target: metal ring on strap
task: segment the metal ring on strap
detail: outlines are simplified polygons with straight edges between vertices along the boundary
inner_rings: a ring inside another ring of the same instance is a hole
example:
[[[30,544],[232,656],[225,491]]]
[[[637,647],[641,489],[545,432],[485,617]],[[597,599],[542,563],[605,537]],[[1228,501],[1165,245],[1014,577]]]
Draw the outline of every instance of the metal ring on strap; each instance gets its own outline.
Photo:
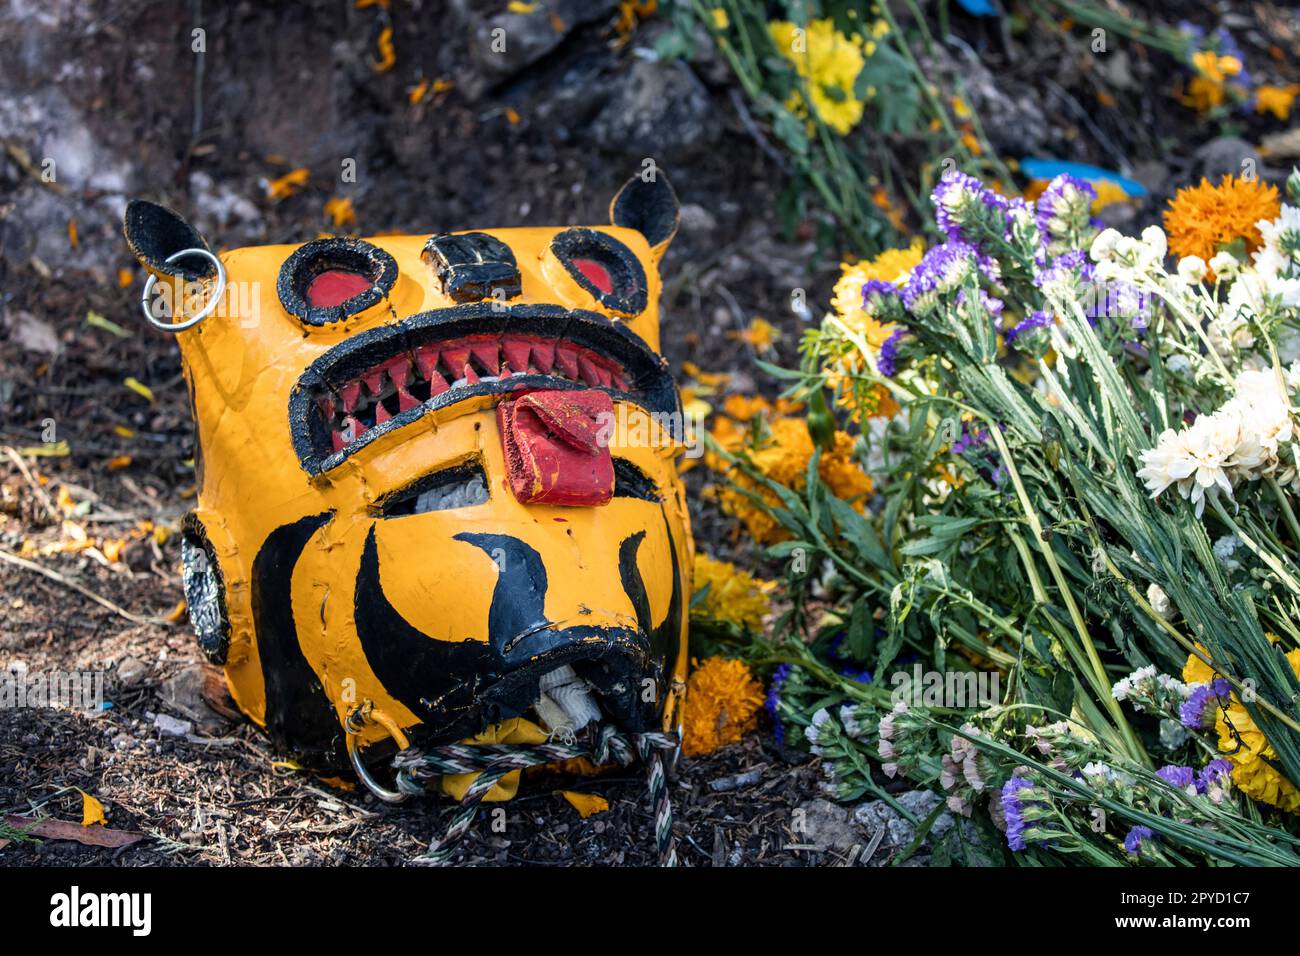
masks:
[[[346,747],[351,765],[360,780],[374,796],[385,802],[395,804],[405,802],[409,795],[403,792],[390,790],[381,785],[370,773],[361,757],[359,735],[361,726],[372,721],[384,727],[397,744],[400,750],[405,750],[410,746],[409,741],[399,727],[387,716],[369,706],[364,706],[352,711],[345,720]]]
[[[216,290],[203,308],[193,316],[179,323],[163,322],[155,317],[151,308],[151,297],[158,278],[156,274],[150,274],[146,282],[141,300],[142,309],[148,321],[157,328],[173,333],[178,333],[195,326],[213,313],[222,299],[225,291],[227,279],[225,269],[218,257],[206,249],[198,248],[187,248],[174,253],[164,260],[168,265],[186,256],[199,256],[207,259],[216,268],[217,280]]]

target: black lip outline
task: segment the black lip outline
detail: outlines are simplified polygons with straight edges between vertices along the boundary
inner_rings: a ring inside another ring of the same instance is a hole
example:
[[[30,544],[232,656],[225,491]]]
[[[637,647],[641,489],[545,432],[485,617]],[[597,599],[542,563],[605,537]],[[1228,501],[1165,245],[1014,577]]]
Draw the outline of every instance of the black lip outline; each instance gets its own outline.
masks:
[[[384,300],[397,280],[398,267],[393,255],[365,240],[342,237],[327,237],[310,241],[297,248],[282,264],[277,280],[277,293],[283,308],[308,326],[315,328],[325,326],[360,313]],[[309,304],[298,287],[298,273],[307,264],[331,253],[354,256],[366,262],[372,273],[372,287],[334,306],[318,307]]]
[[[624,325],[598,313],[546,304],[529,304],[504,307],[495,302],[481,302],[432,310],[362,332],[335,346],[311,363],[290,391],[288,410],[291,439],[302,468],[313,477],[331,470],[374,441],[428,414],[478,396],[502,394],[523,389],[584,390],[591,386],[543,375],[513,375],[503,382],[491,382],[459,388],[451,401],[451,389],[374,427],[340,451],[334,453],[328,429],[314,403],[313,392],[324,387],[336,391],[349,380],[404,351],[408,352],[429,342],[477,334],[512,333],[566,339],[619,361],[631,381],[632,391],[600,387],[615,400],[635,403],[653,413],[679,413],[680,399],[669,372],[667,360],[655,353],[639,336]]]

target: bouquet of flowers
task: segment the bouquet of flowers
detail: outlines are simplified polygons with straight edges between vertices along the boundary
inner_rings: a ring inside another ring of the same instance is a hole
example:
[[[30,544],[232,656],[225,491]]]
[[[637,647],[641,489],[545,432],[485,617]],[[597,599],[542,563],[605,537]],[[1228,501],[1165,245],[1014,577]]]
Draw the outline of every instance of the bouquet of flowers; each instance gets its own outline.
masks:
[[[1296,516],[1300,468],[1300,173],[1290,177],[1285,206],[1272,186],[1228,178],[1179,192],[1160,226],[1126,238],[1092,220],[1093,186],[1065,175],[1052,181],[1035,202],[1001,196],[972,177],[951,170],[931,195],[942,243],[899,251],[845,269],[831,314],[804,340],[802,369],[781,372],[790,386],[785,400],[805,402],[809,453],[796,481],[765,466],[774,433],[752,418],[743,441],[715,441],[713,466],[732,475],[733,514],[757,508],[780,533],[764,533],[768,556],[790,560],[787,607],[768,638],[752,637],[746,651],[754,663],[780,665],[767,705],[776,719],[801,726],[827,772],[826,789],[840,799],[889,794],[880,781],[902,776],[943,793],[948,810],[1000,831],[1015,859],[1077,854],[1085,862],[1300,864],[1300,627],[1300,524]],[[952,699],[953,675],[997,675],[995,699]],[[825,462],[847,459],[865,471],[851,499],[831,488]],[[948,693],[920,697],[912,672],[937,673]],[[834,409],[859,425],[848,451]]]

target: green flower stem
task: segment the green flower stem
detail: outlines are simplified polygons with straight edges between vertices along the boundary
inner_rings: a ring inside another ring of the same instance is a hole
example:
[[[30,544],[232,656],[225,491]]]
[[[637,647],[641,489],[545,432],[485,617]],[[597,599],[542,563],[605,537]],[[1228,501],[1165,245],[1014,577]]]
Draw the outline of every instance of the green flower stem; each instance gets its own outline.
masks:
[[[1096,531],[1091,530],[1099,554],[1106,568],[1119,583],[1134,603],[1163,630],[1190,654],[1194,655],[1230,684],[1240,697],[1245,691],[1244,684],[1229,671],[1210,657],[1208,653],[1183,634],[1168,621],[1158,614],[1132,582],[1128,580],[1115,565],[1096,536]],[[1300,734],[1300,723],[1271,703],[1258,695],[1256,690],[1255,703],[1290,729]],[[1088,515],[1090,523],[1092,518]]]

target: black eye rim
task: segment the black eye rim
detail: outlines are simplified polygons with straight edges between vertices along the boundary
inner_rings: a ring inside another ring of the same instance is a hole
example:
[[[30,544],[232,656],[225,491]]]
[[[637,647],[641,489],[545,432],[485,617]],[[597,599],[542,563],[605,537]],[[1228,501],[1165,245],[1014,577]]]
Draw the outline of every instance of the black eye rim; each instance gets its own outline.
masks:
[[[310,241],[296,250],[282,265],[277,282],[277,291],[284,310],[310,326],[324,326],[362,312],[386,298],[396,281],[398,270],[396,260],[388,253],[365,240],[335,237]],[[312,306],[306,298],[306,291],[312,279],[331,268],[346,269],[367,276],[371,282],[370,288],[334,306],[324,307]]]
[[[578,285],[604,306],[617,313],[634,316],[644,311],[648,303],[648,291],[645,271],[637,258],[627,246],[607,234],[587,228],[572,228],[556,235],[551,244],[551,251]],[[608,270],[614,287],[613,293],[606,293],[594,285],[574,263],[578,258],[593,258]]]

